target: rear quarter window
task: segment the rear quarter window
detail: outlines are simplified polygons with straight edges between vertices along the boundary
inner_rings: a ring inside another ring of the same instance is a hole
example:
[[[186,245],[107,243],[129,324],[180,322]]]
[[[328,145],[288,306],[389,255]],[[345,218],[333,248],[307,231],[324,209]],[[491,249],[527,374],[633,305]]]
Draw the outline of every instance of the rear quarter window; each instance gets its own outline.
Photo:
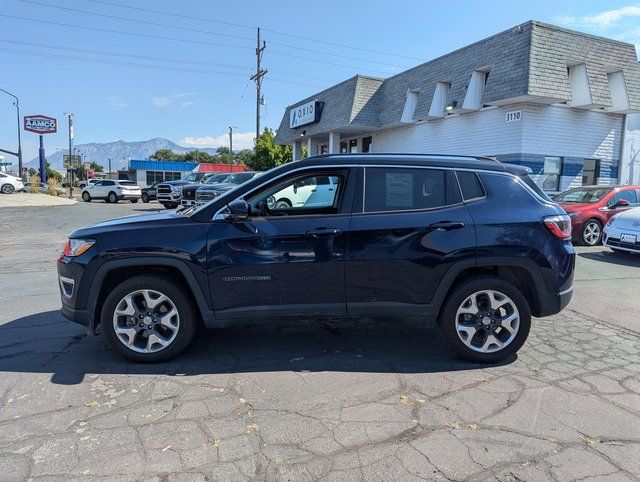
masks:
[[[532,180],[528,174],[523,174],[518,177],[531,189],[540,197],[545,201],[553,203],[554,201]]]
[[[484,188],[477,174],[473,172],[465,171],[456,171],[457,178],[462,192],[463,199],[466,201],[481,198],[486,195]]]

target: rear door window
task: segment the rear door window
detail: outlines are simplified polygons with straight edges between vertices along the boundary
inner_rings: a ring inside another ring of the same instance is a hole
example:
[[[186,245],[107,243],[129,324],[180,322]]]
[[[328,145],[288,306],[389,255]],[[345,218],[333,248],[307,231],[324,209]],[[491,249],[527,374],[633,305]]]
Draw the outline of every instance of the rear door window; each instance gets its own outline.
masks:
[[[419,210],[436,208],[455,203],[455,197],[445,170],[433,169],[376,167],[367,167],[365,171],[364,194],[364,213]]]
[[[476,173],[467,171],[456,171],[457,178],[462,192],[463,199],[467,201],[484,197],[485,195],[484,189],[479,178]]]

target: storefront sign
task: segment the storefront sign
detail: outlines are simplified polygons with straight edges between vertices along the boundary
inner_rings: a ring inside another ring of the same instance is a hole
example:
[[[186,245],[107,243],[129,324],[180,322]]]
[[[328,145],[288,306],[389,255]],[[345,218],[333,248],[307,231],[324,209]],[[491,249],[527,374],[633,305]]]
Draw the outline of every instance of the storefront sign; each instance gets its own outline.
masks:
[[[522,115],[522,111],[521,110],[517,110],[515,111],[511,111],[506,113],[505,116],[505,121],[506,123],[519,121],[521,119]]]
[[[24,116],[24,130],[32,132],[39,134],[48,134],[57,132],[57,120],[54,118],[42,115],[33,115],[29,116]]]
[[[296,128],[305,125],[317,122],[320,120],[320,106],[318,101],[314,100],[291,109],[290,112],[290,128]]]

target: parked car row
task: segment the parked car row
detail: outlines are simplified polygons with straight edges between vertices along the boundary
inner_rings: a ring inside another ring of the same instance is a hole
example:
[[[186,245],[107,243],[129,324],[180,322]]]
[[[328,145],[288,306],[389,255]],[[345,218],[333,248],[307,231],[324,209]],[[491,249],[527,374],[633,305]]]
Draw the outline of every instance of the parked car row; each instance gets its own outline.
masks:
[[[10,194],[16,191],[20,191],[24,189],[24,185],[21,178],[4,173],[0,173],[0,192],[3,194]]]

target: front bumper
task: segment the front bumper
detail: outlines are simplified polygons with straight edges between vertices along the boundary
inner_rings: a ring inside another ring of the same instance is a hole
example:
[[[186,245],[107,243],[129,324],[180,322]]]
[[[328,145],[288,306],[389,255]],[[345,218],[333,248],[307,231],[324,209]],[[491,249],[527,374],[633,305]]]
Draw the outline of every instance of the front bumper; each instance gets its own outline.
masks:
[[[173,192],[171,193],[158,193],[156,197],[159,202],[174,203],[180,203],[181,201],[181,194],[177,192]]]
[[[93,324],[92,315],[86,306],[80,306],[79,292],[84,273],[84,267],[80,264],[66,259],[57,262],[58,282],[62,305],[60,311],[65,318],[75,323],[85,326],[87,329],[87,333],[93,334]]]
[[[196,201],[195,200],[187,199],[182,199],[181,201],[181,205],[184,206],[188,207],[196,205]]]
[[[613,249],[626,251],[636,253],[640,253],[640,231],[632,229],[617,228],[613,226],[605,226],[603,240],[603,245],[609,248]],[[630,234],[636,236],[636,243],[623,243],[621,240],[622,234]]]

